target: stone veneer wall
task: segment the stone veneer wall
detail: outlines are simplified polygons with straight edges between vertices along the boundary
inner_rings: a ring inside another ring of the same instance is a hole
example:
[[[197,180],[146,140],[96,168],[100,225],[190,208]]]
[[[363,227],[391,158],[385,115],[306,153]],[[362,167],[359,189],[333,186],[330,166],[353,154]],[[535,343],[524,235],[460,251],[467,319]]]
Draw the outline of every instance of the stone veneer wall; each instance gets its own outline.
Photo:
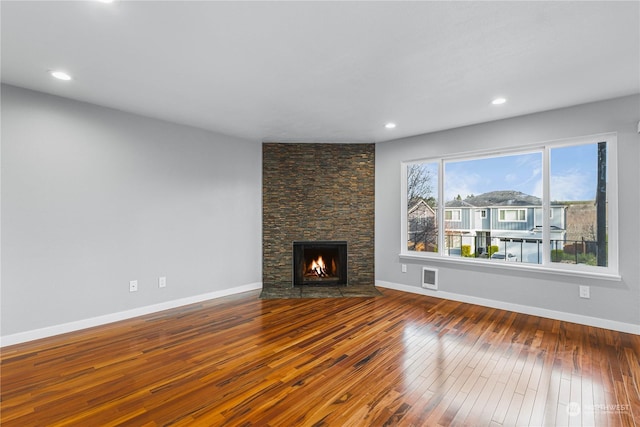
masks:
[[[375,144],[313,144],[291,143],[263,143],[263,288],[292,288],[292,242],[300,240],[346,240],[348,244],[348,285],[374,285],[374,250]]]

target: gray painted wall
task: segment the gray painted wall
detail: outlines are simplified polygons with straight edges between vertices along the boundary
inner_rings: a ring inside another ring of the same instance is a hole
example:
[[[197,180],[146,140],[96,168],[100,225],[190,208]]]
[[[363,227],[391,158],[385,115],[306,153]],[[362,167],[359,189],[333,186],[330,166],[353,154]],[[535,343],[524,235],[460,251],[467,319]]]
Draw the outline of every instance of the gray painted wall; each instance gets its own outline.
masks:
[[[3,336],[137,308],[261,281],[261,144],[4,85],[2,91],[1,319]],[[618,132],[620,251],[621,282],[554,276],[538,276],[529,272],[493,271],[484,268],[438,264],[441,290],[449,292],[635,324],[640,323],[640,265],[638,261],[640,240],[640,138],[636,132],[640,113],[640,97],[634,96],[376,144],[376,280],[419,287],[421,263],[406,261],[408,273],[400,273],[400,162],[406,160],[614,131]],[[578,284],[591,285],[591,300],[578,298]],[[141,290],[129,294],[128,280],[137,279]],[[157,288],[157,277],[168,277],[167,289]]]
[[[637,132],[637,124],[640,119],[640,95],[622,98],[466,127],[376,144],[376,280],[420,288],[421,267],[427,265],[439,268],[440,290],[457,294],[622,322],[636,325],[640,324],[640,190],[640,137]],[[401,161],[472,151],[515,147],[532,143],[603,133],[618,132],[618,152],[620,255],[619,264],[622,282],[536,274],[531,272],[495,271],[489,268],[431,262],[400,260],[401,193],[400,168]],[[591,299],[579,299],[578,288],[580,284],[591,285]],[[401,263],[409,264],[407,273],[401,273]]]
[[[1,315],[3,336],[231,288],[261,282],[261,146],[259,142],[250,142],[194,128],[169,123],[14,87],[2,85],[2,189],[1,244],[2,264]],[[139,280],[139,292],[129,293],[129,280]],[[158,288],[158,276],[167,276],[168,286],[162,290]]]

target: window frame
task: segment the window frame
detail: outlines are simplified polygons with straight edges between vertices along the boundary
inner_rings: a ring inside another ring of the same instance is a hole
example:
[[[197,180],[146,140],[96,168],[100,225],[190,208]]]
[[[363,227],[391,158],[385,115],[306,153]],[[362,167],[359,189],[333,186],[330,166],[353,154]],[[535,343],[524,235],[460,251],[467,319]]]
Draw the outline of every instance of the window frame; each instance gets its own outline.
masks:
[[[462,220],[462,211],[461,209],[453,208],[446,208],[445,211],[445,221],[457,222],[461,222]],[[448,213],[452,213],[451,218],[446,218],[446,214]],[[458,214],[457,215],[457,219],[453,218],[454,217],[454,213]]]
[[[527,222],[528,218],[528,209],[524,208],[498,208],[498,222]],[[515,211],[517,219],[502,219],[502,213],[505,213],[504,217],[506,218],[506,211]],[[520,213],[524,213],[524,218],[520,220]]]
[[[618,189],[617,146],[617,133],[613,132],[529,144],[507,149],[482,150],[463,153],[448,154],[438,157],[427,157],[400,162],[401,174],[401,249],[399,255],[401,259],[431,261],[472,265],[485,268],[500,269],[527,270],[565,276],[576,276],[617,281],[622,280],[619,271]],[[475,160],[481,158],[525,154],[539,151],[542,156],[542,210],[549,213],[542,215],[542,264],[518,263],[498,263],[483,259],[447,256],[445,252],[445,222],[444,218],[445,204],[443,200],[445,179],[444,168],[447,161]],[[607,266],[592,266],[581,264],[565,264],[551,261],[550,244],[551,240],[550,235],[552,213],[550,195],[551,170],[550,166],[551,150],[557,148],[598,143],[607,142],[607,194],[608,214]],[[421,252],[408,250],[407,228],[407,165],[419,163],[438,163],[437,207],[436,214],[438,228],[438,252]]]

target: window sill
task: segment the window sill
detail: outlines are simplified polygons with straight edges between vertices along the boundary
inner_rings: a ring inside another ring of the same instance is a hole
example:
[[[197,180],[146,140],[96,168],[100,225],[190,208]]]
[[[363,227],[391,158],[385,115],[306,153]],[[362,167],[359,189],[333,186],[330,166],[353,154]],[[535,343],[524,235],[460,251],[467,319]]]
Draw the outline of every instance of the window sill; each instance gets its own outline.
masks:
[[[402,253],[398,256],[402,260],[418,261],[470,266],[495,270],[497,269],[504,270],[534,272],[547,275],[578,277],[614,281],[622,281],[620,274],[608,273],[603,273],[591,271],[562,269],[560,268],[553,268],[537,265],[513,262],[496,262],[483,260],[467,259],[463,260],[459,258],[436,255],[428,255]]]

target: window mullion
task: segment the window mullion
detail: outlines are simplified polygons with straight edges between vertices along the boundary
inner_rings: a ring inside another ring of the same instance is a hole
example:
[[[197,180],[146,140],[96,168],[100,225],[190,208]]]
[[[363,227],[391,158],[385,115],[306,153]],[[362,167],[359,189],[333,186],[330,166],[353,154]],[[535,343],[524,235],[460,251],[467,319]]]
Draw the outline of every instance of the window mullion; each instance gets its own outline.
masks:
[[[407,178],[407,165],[403,163],[401,165],[401,193],[402,197],[401,210],[401,218],[404,218],[401,222],[401,233],[400,238],[401,242],[401,246],[404,252],[407,248],[408,240],[408,226],[407,222],[408,216],[408,208],[407,191],[408,187]]]
[[[438,174],[438,211],[437,215],[438,221],[438,254],[444,254],[445,242],[445,224],[444,211],[445,213],[444,204],[445,206],[444,199],[444,160],[440,159],[439,161]]]
[[[550,150],[548,146],[545,146],[542,153],[542,166],[543,170],[542,177],[542,265],[546,266],[551,264],[551,253],[550,230],[550,172]]]

